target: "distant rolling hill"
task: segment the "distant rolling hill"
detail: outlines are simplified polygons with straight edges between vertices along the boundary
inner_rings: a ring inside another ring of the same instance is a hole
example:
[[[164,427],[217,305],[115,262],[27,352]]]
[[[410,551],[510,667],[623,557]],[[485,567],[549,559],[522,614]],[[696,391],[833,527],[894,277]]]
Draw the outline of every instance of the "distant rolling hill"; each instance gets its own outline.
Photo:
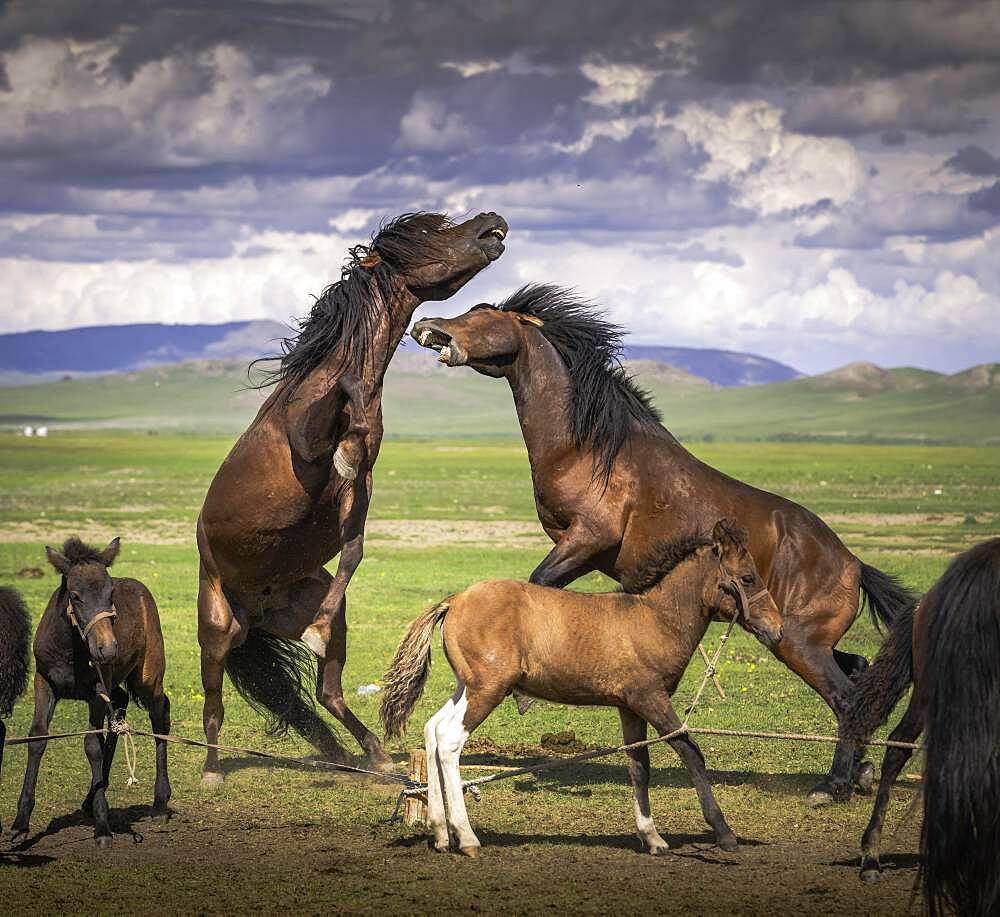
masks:
[[[275,352],[289,329],[275,321],[261,320],[211,325],[207,324],[189,325],[143,324],[84,327],[58,331],[35,331],[0,335],[0,385],[22,385],[34,381],[49,381],[70,374],[128,371],[191,360],[248,359]],[[625,349],[625,359],[666,364],[720,386],[740,386],[788,380],[800,375],[794,368],[754,354],[680,347],[629,345]],[[424,359],[429,365],[436,358],[430,351],[415,351],[415,360]]]
[[[804,439],[1000,444],[1000,364],[984,364],[951,376],[908,368],[887,370],[868,364],[854,364],[831,373],[765,385],[723,389],[682,371],[642,360],[627,364],[663,412],[667,428],[684,439],[773,440]],[[246,426],[265,394],[247,389],[245,360],[203,360],[155,367],[130,373],[85,377],[56,383],[0,388],[0,427],[10,429],[30,424],[59,427],[204,432],[235,434]],[[508,385],[463,369],[448,369],[426,359],[424,353],[411,346],[398,352],[387,375],[383,403],[388,436],[511,436],[519,434]]]
[[[801,377],[802,373],[789,366],[768,358],[746,353],[723,350],[662,346],[636,345],[626,345],[624,355],[627,360],[655,361],[675,367],[724,387],[739,387],[785,381]]]

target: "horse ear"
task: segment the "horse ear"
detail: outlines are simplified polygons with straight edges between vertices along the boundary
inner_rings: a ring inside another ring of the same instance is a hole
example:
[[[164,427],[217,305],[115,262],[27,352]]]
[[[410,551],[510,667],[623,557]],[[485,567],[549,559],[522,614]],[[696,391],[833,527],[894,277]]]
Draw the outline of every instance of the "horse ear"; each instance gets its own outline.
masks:
[[[544,321],[536,316],[514,312],[514,316],[521,324],[529,324],[540,328],[544,325]]]
[[[45,550],[48,561],[54,567],[56,571],[63,575],[67,575],[70,568],[70,564],[67,558],[62,554],[50,547],[46,546]]]
[[[733,536],[732,527],[728,519],[720,519],[715,525],[713,529],[712,536],[717,553],[732,548],[736,546],[736,542]]]
[[[120,537],[115,537],[108,545],[100,555],[100,559],[105,567],[110,567],[114,562],[117,557],[120,550]]]

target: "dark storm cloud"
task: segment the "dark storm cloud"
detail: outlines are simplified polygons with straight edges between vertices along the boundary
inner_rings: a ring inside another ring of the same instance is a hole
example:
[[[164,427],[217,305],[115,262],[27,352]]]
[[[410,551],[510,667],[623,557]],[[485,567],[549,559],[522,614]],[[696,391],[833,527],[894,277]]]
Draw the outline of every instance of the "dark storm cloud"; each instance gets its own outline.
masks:
[[[711,158],[705,147],[666,122],[689,104],[720,111],[741,100],[765,100],[783,111],[782,129],[825,137],[882,138],[886,144],[955,133],[948,170],[981,177],[994,176],[997,160],[965,135],[990,127],[981,101],[1000,90],[1000,17],[989,17],[986,4],[942,2],[742,0],[725,3],[638,0],[629,4],[530,0],[309,2],[201,0],[43,0],[0,3],[0,215],[52,215],[9,231],[4,248],[10,257],[79,261],[218,258],[234,252],[248,231],[330,233],[330,219],[357,209],[347,232],[366,233],[378,217],[450,201],[457,210],[502,207],[519,227],[549,232],[696,232],[718,226],[746,227],[762,217],[741,193],[741,182],[759,175],[764,162],[704,177]],[[810,199],[808,186],[782,214],[805,225],[833,213],[828,226],[798,230],[799,247],[878,248],[889,234],[913,232],[937,239],[966,238],[995,223],[996,187],[934,199],[930,217],[919,206],[884,213],[878,207],[837,210],[821,190]],[[690,240],[669,250],[675,260],[744,266],[741,252]],[[600,85],[600,67],[626,67],[614,92]]]
[[[943,164],[954,171],[976,176],[1000,176],[1000,159],[992,155],[977,145],[969,145],[961,148]]]

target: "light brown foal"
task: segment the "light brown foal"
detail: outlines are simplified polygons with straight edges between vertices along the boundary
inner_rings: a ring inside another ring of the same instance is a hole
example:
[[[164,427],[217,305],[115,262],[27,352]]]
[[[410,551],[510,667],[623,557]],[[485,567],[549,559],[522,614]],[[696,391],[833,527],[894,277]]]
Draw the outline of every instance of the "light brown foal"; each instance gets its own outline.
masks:
[[[782,616],[760,578],[747,547],[746,536],[724,520],[716,524],[711,538],[699,535],[660,545],[638,575],[624,584],[632,593],[584,594],[515,581],[482,582],[435,605],[414,621],[399,647],[386,678],[387,685],[381,713],[388,737],[400,735],[423,689],[429,669],[433,628],[441,620],[445,653],[458,682],[453,696],[428,722],[424,730],[428,767],[428,817],[437,851],[449,849],[449,834],[462,854],[478,856],[480,844],[467,818],[458,760],[469,736],[512,691],[563,704],[618,707],[626,744],[645,740],[648,722],[663,736],[682,725],[670,699],[713,616],[743,616],[745,626],[769,647],[782,639]],[[700,749],[688,734],[670,740],[692,777],[705,817],[722,849],[735,851],[738,842],[714,798]],[[655,856],[669,850],[652,821],[648,792],[650,764],[647,747],[628,752],[638,834],[646,849]]]

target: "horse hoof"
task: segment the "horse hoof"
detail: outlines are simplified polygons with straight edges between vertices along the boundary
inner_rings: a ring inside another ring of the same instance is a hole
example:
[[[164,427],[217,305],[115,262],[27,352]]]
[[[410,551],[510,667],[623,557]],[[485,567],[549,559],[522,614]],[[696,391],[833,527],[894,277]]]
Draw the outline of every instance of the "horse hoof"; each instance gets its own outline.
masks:
[[[670,848],[665,842],[660,844],[652,845],[648,847],[648,853],[655,857],[664,856],[670,853]]]
[[[10,843],[10,848],[16,848],[20,847],[26,843],[28,839],[28,834],[27,830],[18,830],[14,829],[11,834]]]
[[[108,849],[112,847],[113,839],[110,835],[95,836],[95,844],[100,849]]]
[[[880,869],[877,867],[869,867],[861,869],[860,876],[861,881],[867,884],[876,884],[880,882],[881,876]]]
[[[460,848],[460,852],[462,855],[471,859],[478,859],[480,856],[481,845],[476,845],[464,846]]]
[[[169,821],[170,817],[170,812],[166,805],[162,806],[155,806],[151,814],[152,820],[156,823],[165,823]]]
[[[223,773],[219,771],[206,771],[202,773],[201,784],[202,789],[206,789],[217,790],[223,788],[225,779]]]
[[[323,636],[320,630],[314,624],[306,628],[301,637],[302,642],[320,659],[324,659],[326,655],[327,640]]]
[[[343,478],[349,481],[353,481],[357,476],[359,469],[357,465],[352,463],[347,457],[343,446],[338,446],[333,458],[333,462],[336,472]]]
[[[828,790],[821,788],[815,788],[806,796],[805,801],[806,805],[813,808],[820,808],[831,804],[835,801],[833,796]]]
[[[739,849],[739,844],[735,835],[729,835],[719,839],[718,845],[724,852],[737,852]]]
[[[449,843],[447,840],[443,841],[431,839],[427,842],[431,850],[436,853],[447,853],[449,850]]]
[[[864,761],[860,765],[855,781],[855,788],[857,792],[867,795],[871,792],[874,782],[874,768],[872,763],[868,761]]]

